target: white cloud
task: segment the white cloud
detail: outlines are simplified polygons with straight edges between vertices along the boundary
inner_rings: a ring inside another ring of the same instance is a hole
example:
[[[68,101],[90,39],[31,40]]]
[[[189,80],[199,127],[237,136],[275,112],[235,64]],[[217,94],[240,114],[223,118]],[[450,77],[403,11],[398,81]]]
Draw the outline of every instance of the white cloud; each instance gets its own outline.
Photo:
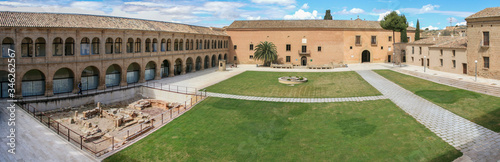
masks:
[[[334,14],[340,14],[344,15],[353,14],[360,14],[366,12],[362,9],[358,8],[352,8],[351,10],[347,11],[347,10],[345,7],[342,11],[334,12]]]
[[[12,2],[6,1],[2,1],[1,3],[0,1],[0,6],[4,6],[19,7],[26,7],[31,6],[33,5],[28,3]]]
[[[247,20],[260,20],[261,18],[261,16],[254,17],[250,16],[249,17],[248,15]]]
[[[433,27],[432,25],[425,27],[420,28],[424,30],[427,28],[430,30],[437,30],[440,28],[438,27]]]
[[[288,5],[290,6],[286,6],[285,9],[290,10],[291,9],[295,9],[297,7],[294,5]]]
[[[467,25],[467,22],[465,21],[461,22],[455,24],[459,26],[466,25]]]
[[[441,6],[437,5],[428,4],[426,5],[425,5],[420,8],[402,8],[398,10],[401,10],[403,12],[413,14],[419,14],[434,13],[438,14],[455,16],[460,17],[466,17],[474,13],[472,12],[454,11],[441,11],[437,9]]]
[[[391,13],[393,11],[386,11],[386,12],[378,14],[379,16],[378,21],[379,21],[383,20],[385,16]],[[397,14],[401,14],[402,13],[398,10],[395,10]]]
[[[213,1],[215,2],[208,2],[206,3],[201,7],[197,9],[203,11],[208,11],[213,13],[213,15],[219,18],[226,19],[234,19],[240,17],[239,7],[240,8],[246,5],[245,4],[236,2],[217,2]]]
[[[302,4],[304,5],[300,8],[303,9],[309,9],[310,7],[309,8],[308,3],[304,3],[306,4]]]
[[[285,6],[293,4],[297,3],[296,2],[295,0],[251,0],[251,2],[259,4],[276,4]]]
[[[70,7],[79,8],[79,9],[88,10],[98,10],[102,8],[103,7],[103,3],[101,2],[85,1],[75,1],[70,4]]]
[[[409,21],[409,26],[415,27],[414,24],[414,22],[412,20],[410,23]]]
[[[301,9],[300,9],[297,11],[292,15],[286,15],[285,14],[284,19],[288,20],[295,19],[321,19],[321,16],[318,16],[318,12],[315,10],[311,13],[312,12],[307,12]]]

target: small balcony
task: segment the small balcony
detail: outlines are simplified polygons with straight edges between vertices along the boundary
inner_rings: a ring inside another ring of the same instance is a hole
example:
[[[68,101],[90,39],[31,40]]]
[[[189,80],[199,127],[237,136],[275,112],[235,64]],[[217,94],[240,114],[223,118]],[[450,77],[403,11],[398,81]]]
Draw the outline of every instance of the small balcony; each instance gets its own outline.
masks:
[[[489,41],[487,41],[481,40],[480,45],[480,46],[484,48],[488,48],[489,46]]]
[[[310,55],[311,53],[311,51],[309,50],[298,50],[299,55]]]

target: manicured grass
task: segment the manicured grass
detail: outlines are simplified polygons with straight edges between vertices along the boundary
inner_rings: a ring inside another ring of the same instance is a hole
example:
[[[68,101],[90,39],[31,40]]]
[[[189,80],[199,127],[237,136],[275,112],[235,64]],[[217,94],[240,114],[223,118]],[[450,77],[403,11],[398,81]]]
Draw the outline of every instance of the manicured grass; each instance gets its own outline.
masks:
[[[404,88],[448,110],[473,122],[490,129],[496,132],[500,132],[500,98],[492,96],[456,88],[444,85],[418,78],[411,76],[388,70],[376,70],[377,73],[394,82]]]
[[[462,153],[453,148],[401,110],[389,100],[382,100],[362,102],[322,103],[309,104],[301,103],[280,103],[238,100],[217,98],[208,98],[184,115],[145,138],[104,160],[105,161],[451,161],[461,156]]]
[[[206,88],[208,92],[213,92],[231,94],[251,96],[276,97],[311,98],[351,97],[362,96],[370,96],[381,95],[381,93],[379,92],[355,72],[322,72],[310,73],[288,72],[264,72],[248,71]],[[291,86],[279,83],[278,78],[285,76],[300,76],[308,78],[308,82]]]

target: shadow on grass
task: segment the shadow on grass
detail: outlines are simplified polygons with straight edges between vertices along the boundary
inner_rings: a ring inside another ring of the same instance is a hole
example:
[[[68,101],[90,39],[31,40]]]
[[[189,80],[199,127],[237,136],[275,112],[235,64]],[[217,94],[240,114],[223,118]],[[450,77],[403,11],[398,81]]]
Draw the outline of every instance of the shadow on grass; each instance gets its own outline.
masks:
[[[347,136],[358,137],[363,137],[374,133],[376,126],[371,124],[369,124],[367,123],[365,118],[351,118],[353,119],[342,120],[337,122],[337,123],[342,130],[342,134]]]
[[[488,113],[476,118],[472,119],[471,121],[477,124],[485,127],[495,132],[500,132],[500,108],[499,106],[496,110],[488,112]]]
[[[432,162],[440,162],[449,161],[453,161],[458,158],[462,156],[463,154],[463,153],[457,150],[452,150],[454,151],[449,151],[440,155],[440,156],[434,158],[429,161]]]
[[[474,92],[458,89],[460,90],[453,90],[449,91],[443,90],[425,90],[417,91],[414,93],[434,102],[437,103],[452,104],[464,98],[478,98],[481,96],[480,95]]]

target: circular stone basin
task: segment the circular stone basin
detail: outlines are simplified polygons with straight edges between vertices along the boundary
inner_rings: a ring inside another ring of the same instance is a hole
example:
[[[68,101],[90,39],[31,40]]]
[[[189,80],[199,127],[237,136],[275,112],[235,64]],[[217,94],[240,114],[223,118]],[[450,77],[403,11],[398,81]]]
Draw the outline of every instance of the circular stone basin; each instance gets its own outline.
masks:
[[[278,79],[280,83],[292,85],[297,84],[303,83],[308,81],[308,79],[304,77],[290,76],[292,77],[282,77],[278,78]]]

